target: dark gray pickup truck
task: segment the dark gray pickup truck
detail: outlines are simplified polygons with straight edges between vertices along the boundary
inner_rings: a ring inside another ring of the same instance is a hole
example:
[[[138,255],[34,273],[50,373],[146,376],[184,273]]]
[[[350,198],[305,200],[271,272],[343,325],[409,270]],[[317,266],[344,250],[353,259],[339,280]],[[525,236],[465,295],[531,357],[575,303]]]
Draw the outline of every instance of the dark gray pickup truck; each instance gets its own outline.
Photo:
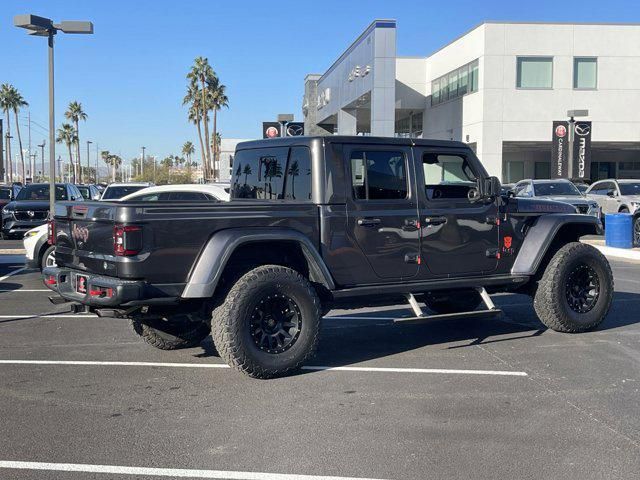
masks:
[[[61,295],[51,301],[71,301],[75,310],[86,309],[105,317],[130,317],[134,331],[155,347],[167,349],[196,345],[211,332],[217,350],[230,365],[256,378],[280,376],[299,368],[316,350],[322,315],[334,306],[384,305],[406,300],[416,315],[397,321],[418,322],[428,319],[499,314],[488,293],[503,291],[526,292],[534,297],[534,309],[547,327],[564,332],[579,332],[596,327],[609,311],[614,284],[607,260],[595,248],[578,242],[581,236],[601,232],[598,218],[577,214],[574,207],[558,202],[501,196],[498,178],[489,176],[472,151],[462,142],[336,136],[262,140],[238,144],[233,166],[231,203],[167,202],[57,203],[51,241],[55,243],[57,266],[44,271],[44,284]],[[425,314],[418,302],[423,302],[434,314]]]

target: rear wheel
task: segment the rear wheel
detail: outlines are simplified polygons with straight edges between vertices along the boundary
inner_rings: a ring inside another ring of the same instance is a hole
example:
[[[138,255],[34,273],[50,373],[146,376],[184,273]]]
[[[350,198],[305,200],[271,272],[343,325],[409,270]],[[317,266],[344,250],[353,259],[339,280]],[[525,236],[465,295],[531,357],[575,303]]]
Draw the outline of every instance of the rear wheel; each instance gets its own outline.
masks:
[[[55,252],[55,246],[51,245],[45,250],[40,260],[41,272],[44,268],[51,267],[56,267]]]
[[[212,335],[217,351],[230,366],[254,378],[271,378],[288,374],[296,370],[313,355],[317,346],[321,319],[320,301],[309,281],[293,269],[275,265],[268,265],[255,268],[244,275],[232,286],[223,303],[214,309],[212,317]]]
[[[640,247],[640,214],[637,214],[633,222],[633,224],[634,246],[639,247]]]
[[[438,314],[460,313],[474,310],[481,304],[482,298],[476,289],[463,289],[452,291],[440,291],[428,292],[423,295],[423,300],[428,308]]]
[[[598,250],[591,246],[574,241],[564,246],[557,251],[543,273],[534,297],[534,308],[539,318],[547,327],[556,331],[575,333],[595,328],[603,321],[610,307],[613,294],[613,276],[608,261]]]
[[[131,319],[131,324],[133,331],[147,343],[161,350],[173,350],[183,348],[190,348],[198,345],[210,334],[210,327],[206,323],[198,321],[193,321],[188,315],[178,314],[162,319]]]

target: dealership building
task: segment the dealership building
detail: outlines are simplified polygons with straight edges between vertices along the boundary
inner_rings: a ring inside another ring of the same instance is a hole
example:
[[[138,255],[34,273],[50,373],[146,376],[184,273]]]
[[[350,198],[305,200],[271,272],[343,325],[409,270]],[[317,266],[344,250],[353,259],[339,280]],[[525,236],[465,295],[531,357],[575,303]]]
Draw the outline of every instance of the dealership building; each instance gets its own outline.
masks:
[[[483,23],[426,57],[403,57],[396,54],[397,26],[395,20],[376,20],[357,37],[324,73],[306,75],[303,108],[306,134],[370,135],[458,140],[469,144],[491,174],[499,176],[505,182],[514,182],[524,178],[548,178],[553,175],[552,154],[553,121],[566,121],[568,110],[588,110],[588,116],[578,119],[590,123],[590,178],[640,178],[640,25],[489,22]]]

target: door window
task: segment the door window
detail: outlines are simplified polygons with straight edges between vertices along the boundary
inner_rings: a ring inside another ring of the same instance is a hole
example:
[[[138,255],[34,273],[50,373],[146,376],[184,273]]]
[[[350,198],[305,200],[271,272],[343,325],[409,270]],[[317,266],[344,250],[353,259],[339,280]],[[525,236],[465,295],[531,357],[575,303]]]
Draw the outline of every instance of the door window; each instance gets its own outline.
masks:
[[[426,195],[428,200],[466,199],[470,188],[476,188],[476,176],[466,158],[460,155],[455,155],[431,153],[424,153],[422,163],[425,182]]]
[[[353,193],[353,197],[358,200],[382,200],[405,199],[408,193],[406,173],[406,160],[403,152],[391,151],[358,150],[351,153],[351,170]]]

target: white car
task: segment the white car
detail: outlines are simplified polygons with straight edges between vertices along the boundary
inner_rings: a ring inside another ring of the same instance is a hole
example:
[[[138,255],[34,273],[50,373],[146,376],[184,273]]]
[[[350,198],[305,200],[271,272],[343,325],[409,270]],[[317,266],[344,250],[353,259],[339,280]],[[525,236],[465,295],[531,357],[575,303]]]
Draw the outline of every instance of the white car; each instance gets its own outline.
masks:
[[[131,194],[148,187],[153,186],[153,183],[147,182],[131,182],[129,183],[112,183],[108,185],[102,194],[100,200],[105,201],[119,201],[124,197]]]
[[[55,246],[48,244],[48,225],[44,224],[27,231],[24,235],[23,240],[24,247],[26,251],[27,265],[30,268],[37,268],[41,270],[46,267],[55,267]]]
[[[230,201],[230,195],[225,190],[223,186],[212,184],[176,184],[174,185],[152,186],[122,197],[119,201],[220,201]]]

